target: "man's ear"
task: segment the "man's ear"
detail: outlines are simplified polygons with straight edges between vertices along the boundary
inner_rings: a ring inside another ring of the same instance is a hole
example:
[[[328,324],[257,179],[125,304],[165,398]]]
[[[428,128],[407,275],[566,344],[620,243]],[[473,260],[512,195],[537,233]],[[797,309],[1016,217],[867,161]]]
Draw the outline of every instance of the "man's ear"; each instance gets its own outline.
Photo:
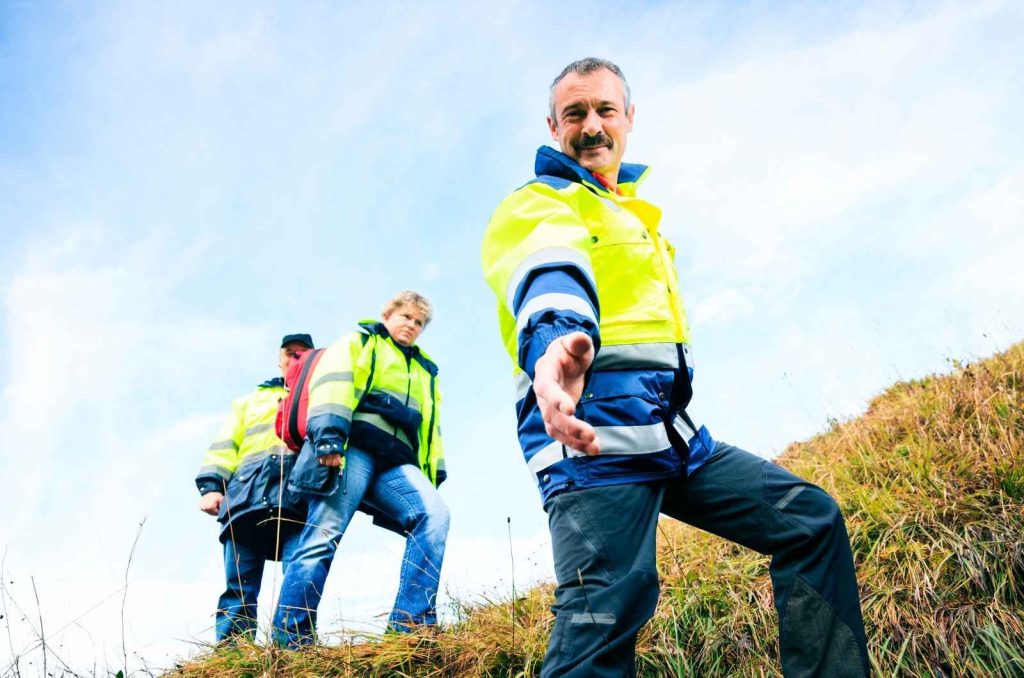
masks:
[[[558,131],[557,124],[556,120],[552,117],[548,115],[547,121],[552,139],[558,140]]]
[[[634,120],[635,110],[635,104],[631,104],[627,112],[627,119],[629,126],[628,132],[632,132]]]

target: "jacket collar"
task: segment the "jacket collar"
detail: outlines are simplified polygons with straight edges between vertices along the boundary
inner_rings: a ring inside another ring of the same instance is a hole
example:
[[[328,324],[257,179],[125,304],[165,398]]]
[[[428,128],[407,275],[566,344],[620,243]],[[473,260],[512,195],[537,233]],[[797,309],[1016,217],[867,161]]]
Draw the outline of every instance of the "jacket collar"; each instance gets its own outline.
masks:
[[[437,372],[437,367],[426,353],[421,350],[417,344],[410,347],[404,347],[395,342],[391,337],[384,324],[378,320],[370,319],[359,322],[359,327],[365,332],[371,335],[376,335],[389,340],[394,347],[406,355],[420,363],[430,374],[436,376]]]
[[[275,377],[265,381],[259,385],[259,388],[285,388],[285,383],[283,377]]]
[[[390,339],[392,343],[401,351],[410,355],[415,355],[420,352],[419,347],[415,345],[408,347],[403,346],[399,344],[392,338],[383,322],[376,320],[365,320],[358,323],[361,328],[370,334],[374,334],[386,339]]]
[[[548,146],[542,146],[538,149],[535,161],[535,174],[539,177],[544,175],[557,177],[585,185],[592,190],[604,194],[612,194],[605,187],[600,184],[590,172],[567,155]],[[640,164],[622,163],[616,183],[624,196],[635,196],[636,188],[646,177],[649,172],[649,167]]]

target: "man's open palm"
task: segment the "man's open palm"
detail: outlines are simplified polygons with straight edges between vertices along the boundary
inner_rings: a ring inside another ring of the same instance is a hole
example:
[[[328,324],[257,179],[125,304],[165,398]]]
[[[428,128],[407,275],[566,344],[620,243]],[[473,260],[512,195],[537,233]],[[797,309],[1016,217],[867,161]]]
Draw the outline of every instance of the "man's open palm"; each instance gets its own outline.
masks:
[[[547,434],[570,448],[594,455],[600,453],[600,443],[592,426],[574,416],[576,406],[582,394],[585,375],[594,358],[594,346],[589,336],[581,332],[575,332],[559,338],[552,342],[543,356],[536,361],[533,385]]]

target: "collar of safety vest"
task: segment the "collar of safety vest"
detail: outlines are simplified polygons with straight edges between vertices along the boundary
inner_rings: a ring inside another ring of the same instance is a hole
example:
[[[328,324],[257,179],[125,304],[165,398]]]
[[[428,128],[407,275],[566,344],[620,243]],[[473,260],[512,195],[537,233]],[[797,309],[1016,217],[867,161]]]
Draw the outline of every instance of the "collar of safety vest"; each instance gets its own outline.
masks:
[[[374,334],[386,339],[390,339],[393,346],[411,359],[418,361],[430,374],[436,375],[438,370],[437,366],[429,356],[416,345],[409,347],[402,346],[392,339],[384,324],[378,320],[368,319],[358,323],[360,327],[369,334]]]
[[[260,384],[258,388],[285,388],[285,383],[283,377],[276,377],[267,380]]]
[[[607,186],[569,156],[548,146],[542,146],[538,149],[535,161],[535,172],[537,176],[552,176],[583,184],[597,193],[614,194]],[[617,180],[619,194],[631,197],[636,195],[636,187],[648,176],[649,167],[640,164],[622,163]]]
[[[414,345],[410,347],[402,346],[391,337],[384,323],[376,320],[364,320],[358,324],[371,334],[375,334],[383,338],[390,339],[397,349],[410,356],[414,356],[420,352],[418,346]]]

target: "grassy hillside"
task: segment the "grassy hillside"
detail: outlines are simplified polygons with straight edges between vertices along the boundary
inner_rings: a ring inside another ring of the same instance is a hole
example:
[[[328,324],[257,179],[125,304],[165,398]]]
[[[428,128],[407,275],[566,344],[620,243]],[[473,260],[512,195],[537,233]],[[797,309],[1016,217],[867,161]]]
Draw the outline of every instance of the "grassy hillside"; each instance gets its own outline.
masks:
[[[954,374],[897,384],[871,402],[866,413],[806,442],[790,446],[777,462],[831,491],[843,508],[854,547],[874,672],[878,675],[923,676],[1024,676],[1024,343],[1004,353],[973,365],[956,367]],[[776,623],[765,557],[669,520],[662,520],[659,548],[663,591],[656,616],[640,637],[638,660],[642,676],[777,676]],[[429,635],[385,638],[380,641],[293,653],[252,646],[220,651],[181,667],[172,675],[184,677],[280,676],[529,676],[538,674],[551,624],[552,587],[546,585],[517,600],[465,609],[460,622]]]

